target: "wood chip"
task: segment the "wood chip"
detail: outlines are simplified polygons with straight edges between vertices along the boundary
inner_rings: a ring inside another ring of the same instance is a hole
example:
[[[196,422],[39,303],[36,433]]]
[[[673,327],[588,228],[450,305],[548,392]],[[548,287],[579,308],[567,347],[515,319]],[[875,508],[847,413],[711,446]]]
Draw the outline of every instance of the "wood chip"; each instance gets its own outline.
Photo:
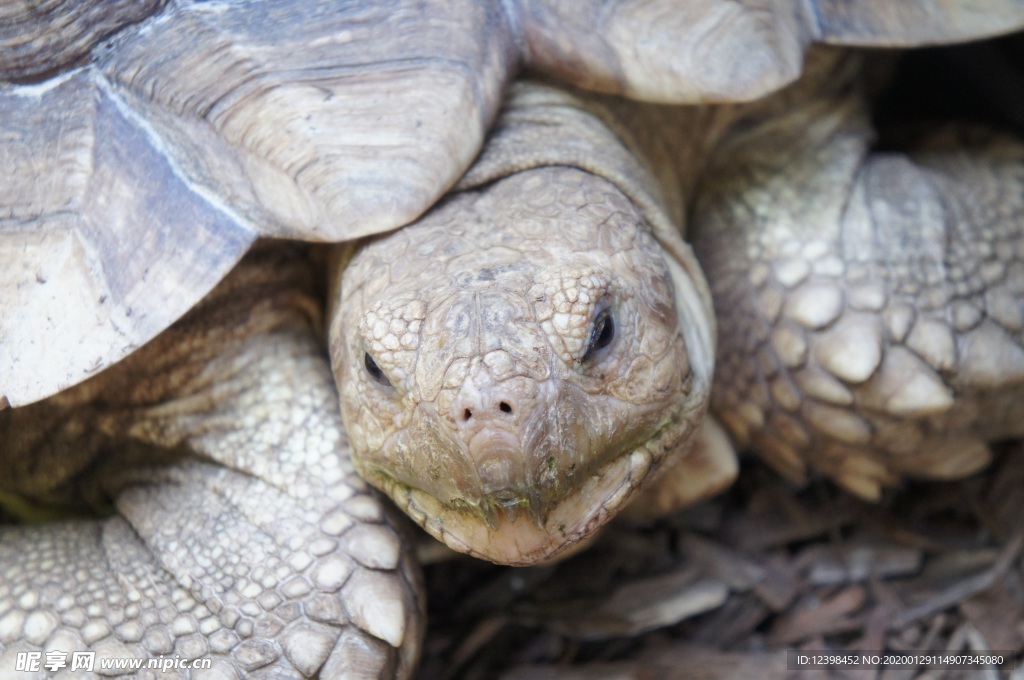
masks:
[[[803,585],[794,567],[787,561],[777,556],[771,556],[764,565],[765,575],[755,588],[755,592],[767,606],[777,612],[781,612],[787,609],[800,590]]]
[[[748,595],[744,597],[732,597],[725,604],[701,619],[699,625],[695,626],[692,638],[695,643],[712,645],[718,648],[729,648],[752,634],[772,613],[759,599]]]
[[[1018,575],[1013,574],[997,580],[988,590],[960,603],[960,610],[984,640],[989,649],[1020,652],[1024,647],[1024,636],[1016,624],[1024,620],[1024,602],[1021,597],[1020,588],[1011,588],[1008,581]]]
[[[996,578],[1004,573],[1020,554],[1024,541],[1024,532],[1018,531],[1017,535],[1005,547],[996,563],[987,571],[959,582],[916,606],[908,609],[892,621],[891,627],[897,629],[919,619],[957,604],[961,601],[983,591],[990,586]]]
[[[913,574],[920,570],[923,560],[923,551],[916,548],[891,545],[865,545],[859,546],[845,545],[847,546],[809,549],[814,555],[808,579],[812,585],[835,585],[863,581],[872,576],[883,578]]]
[[[769,635],[770,643],[777,646],[792,644],[812,635],[836,629],[837,624],[844,627],[849,623],[844,618],[862,608],[866,599],[866,590],[860,586],[852,586],[842,590],[834,596],[824,601],[818,602],[811,598],[796,610],[780,618]]]
[[[766,569],[743,557],[739,552],[695,534],[688,534],[680,542],[680,550],[704,568],[707,573],[712,574],[726,583],[735,591],[747,591],[766,578]]]
[[[678,572],[631,583],[617,590],[601,608],[601,614],[622,622],[622,630],[616,634],[634,635],[672,624],[719,607],[725,602],[728,595],[728,587],[723,581],[707,576],[696,578],[690,572]],[[600,638],[604,634],[598,630],[591,631],[586,622],[581,622],[580,637],[584,639]]]

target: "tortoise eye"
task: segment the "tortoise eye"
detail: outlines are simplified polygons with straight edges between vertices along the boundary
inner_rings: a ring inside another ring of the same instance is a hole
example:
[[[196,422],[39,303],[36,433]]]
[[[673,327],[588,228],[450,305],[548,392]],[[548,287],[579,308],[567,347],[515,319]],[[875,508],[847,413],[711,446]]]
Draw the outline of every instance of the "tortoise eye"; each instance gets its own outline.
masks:
[[[364,352],[364,365],[367,372],[374,381],[389,388],[391,385],[390,381],[373,359],[368,352]]]
[[[616,325],[612,314],[610,308],[605,308],[595,319],[591,332],[588,347],[581,360],[583,362],[589,362],[595,353],[607,347],[613,342],[616,332]]]

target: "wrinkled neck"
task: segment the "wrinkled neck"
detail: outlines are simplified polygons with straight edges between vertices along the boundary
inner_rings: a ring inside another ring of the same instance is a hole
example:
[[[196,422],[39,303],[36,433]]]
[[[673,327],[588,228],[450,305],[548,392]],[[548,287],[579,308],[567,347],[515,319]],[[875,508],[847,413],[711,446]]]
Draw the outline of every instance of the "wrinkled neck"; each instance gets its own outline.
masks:
[[[694,193],[697,181],[716,146],[726,132],[742,113],[740,106],[674,106],[653,104],[606,96],[592,96],[592,100],[599,105],[602,117],[620,139],[641,161],[657,181],[663,192],[664,208],[674,222],[684,228],[687,205]]]

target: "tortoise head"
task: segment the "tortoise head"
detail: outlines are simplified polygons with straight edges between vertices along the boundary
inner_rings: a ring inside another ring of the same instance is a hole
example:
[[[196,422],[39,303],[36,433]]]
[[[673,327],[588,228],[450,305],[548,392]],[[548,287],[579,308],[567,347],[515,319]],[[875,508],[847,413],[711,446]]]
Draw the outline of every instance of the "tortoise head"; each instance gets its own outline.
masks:
[[[706,391],[694,377],[676,303],[675,268],[632,203],[611,182],[575,169],[549,167],[518,173],[477,190],[454,194],[417,223],[362,246],[340,274],[331,326],[331,353],[355,463],[362,476],[392,497],[410,516],[451,547],[501,563],[528,564],[550,557],[586,537],[615,514],[671,450],[681,449],[706,405]]]

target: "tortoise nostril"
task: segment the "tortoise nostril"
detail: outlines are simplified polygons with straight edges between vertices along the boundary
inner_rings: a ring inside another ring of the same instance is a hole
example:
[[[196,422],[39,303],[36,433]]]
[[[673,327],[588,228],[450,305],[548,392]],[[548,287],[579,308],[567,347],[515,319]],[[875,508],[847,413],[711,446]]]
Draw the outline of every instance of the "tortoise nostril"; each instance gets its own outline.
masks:
[[[497,416],[496,410],[506,414],[512,414],[514,410],[511,402],[502,400],[497,403],[496,408],[494,402],[485,401],[470,402],[468,407],[465,402],[457,406],[457,410],[455,410],[456,418],[461,425],[467,425],[476,416],[480,416],[485,422],[490,420],[491,416]]]

